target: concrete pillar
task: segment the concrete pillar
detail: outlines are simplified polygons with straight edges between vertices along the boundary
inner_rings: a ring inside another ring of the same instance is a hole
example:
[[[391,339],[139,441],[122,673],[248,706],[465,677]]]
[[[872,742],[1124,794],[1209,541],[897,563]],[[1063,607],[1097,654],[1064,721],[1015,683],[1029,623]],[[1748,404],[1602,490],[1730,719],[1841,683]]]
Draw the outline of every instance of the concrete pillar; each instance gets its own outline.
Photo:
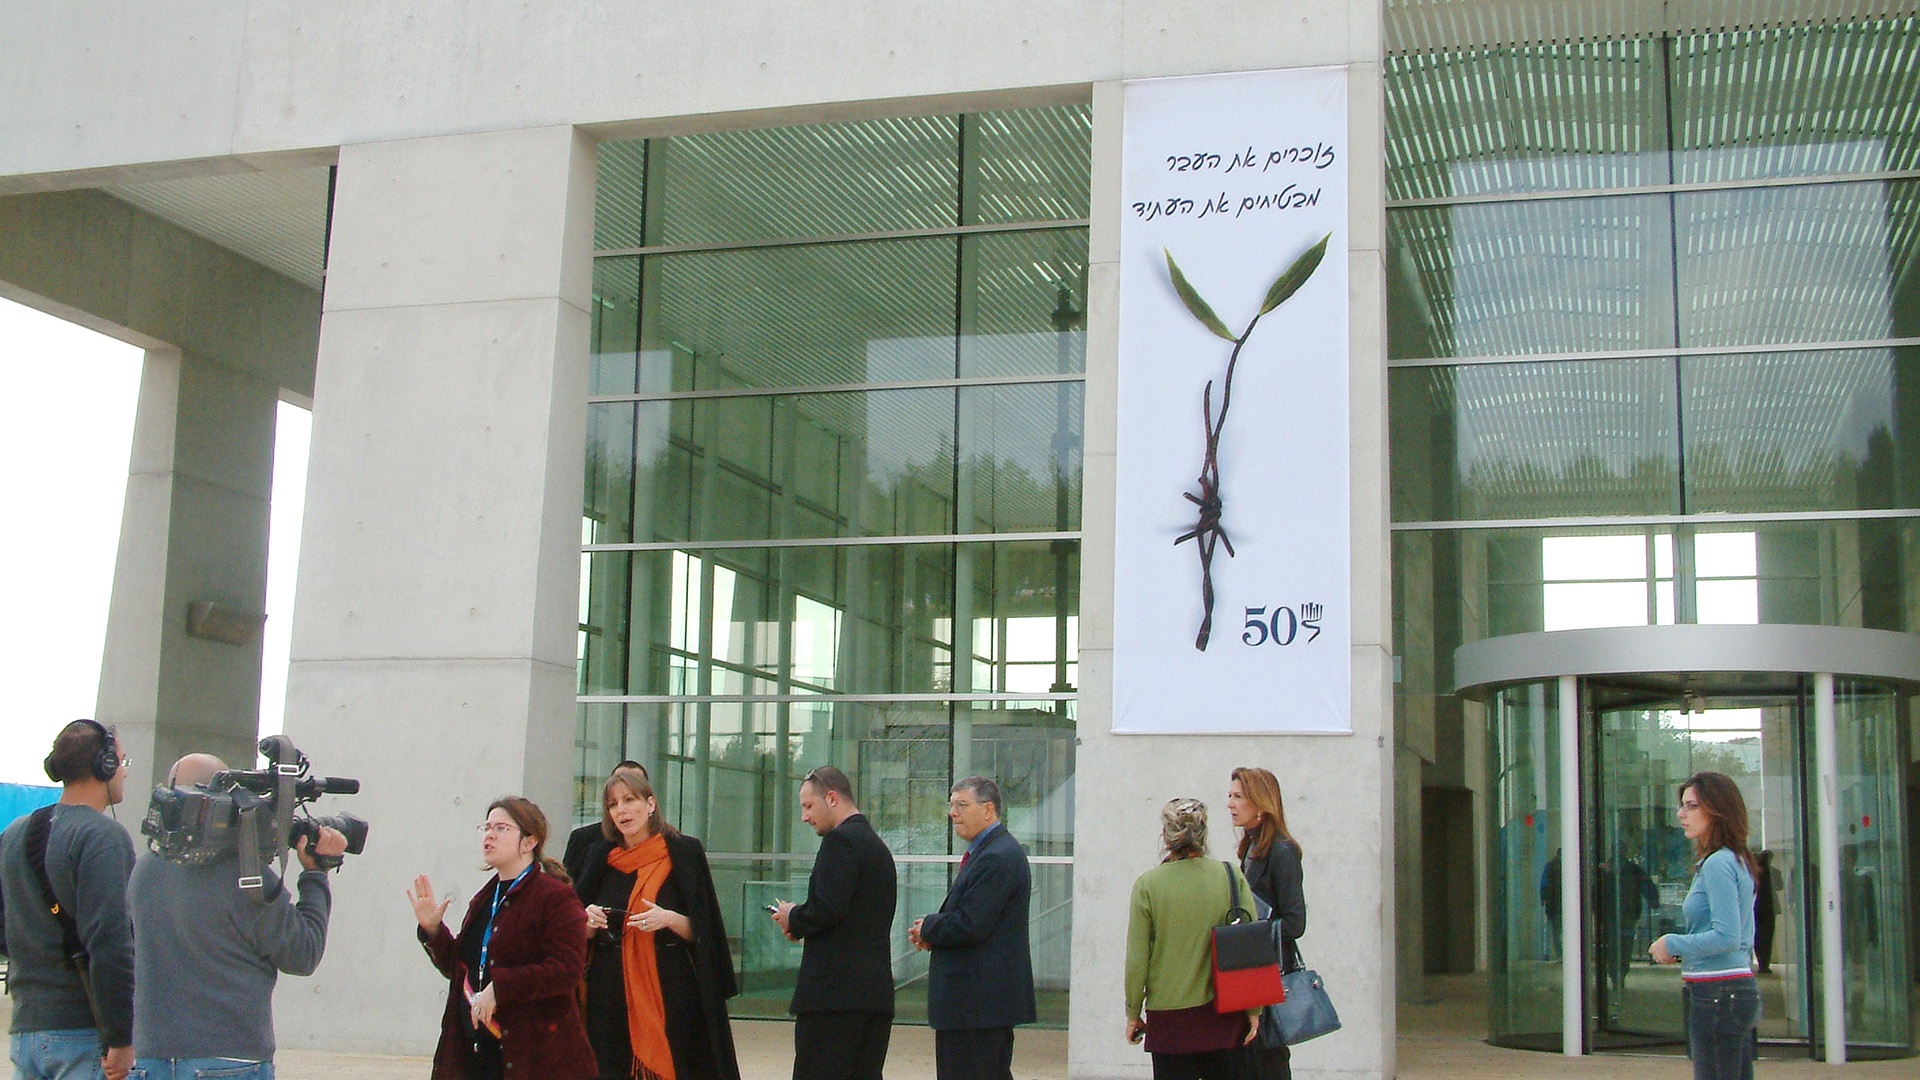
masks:
[[[557,127],[346,146],[340,153],[330,264],[321,326],[308,494],[285,726],[322,772],[361,778],[370,846],[336,878],[333,928],[326,959],[315,978],[284,985],[279,1002],[280,1045],[426,1053],[436,1039],[445,985],[422,956],[402,890],[419,872],[456,899],[449,920],[484,881],[475,829],[492,798],[518,792],[541,804],[562,839],[571,803],[579,553],[589,340],[595,147],[571,128]]]
[[[186,752],[215,752],[237,768],[251,768],[257,731],[262,649],[260,638],[234,644],[188,635],[189,606],[204,599],[245,614],[264,612],[268,524],[278,387],[270,381],[174,349],[152,349],[144,363],[99,687],[97,716],[117,727],[122,745],[134,759],[121,818],[137,831],[152,785],[164,780],[169,764]]]
[[[1290,826],[1302,843],[1309,928],[1302,949],[1325,978],[1345,1026],[1338,1035],[1298,1047],[1292,1060],[1295,1077],[1388,1078],[1396,1072],[1395,798],[1388,553],[1384,259],[1384,111],[1375,17],[1356,10],[1353,29],[1359,56],[1349,67],[1351,211],[1350,226],[1352,601],[1352,734],[1340,736],[1116,736],[1111,733],[1112,703],[1121,84],[1094,86],[1088,326],[1080,669],[1083,687],[1078,733],[1069,1072],[1076,1079],[1150,1076],[1149,1057],[1123,1039],[1125,931],[1132,880],[1158,860],[1159,807],[1167,798],[1190,794],[1209,804],[1212,855],[1231,858],[1231,828],[1223,805],[1230,772],[1237,765],[1268,766],[1281,783]],[[1196,708],[1206,705],[1205,688],[1195,689]]]

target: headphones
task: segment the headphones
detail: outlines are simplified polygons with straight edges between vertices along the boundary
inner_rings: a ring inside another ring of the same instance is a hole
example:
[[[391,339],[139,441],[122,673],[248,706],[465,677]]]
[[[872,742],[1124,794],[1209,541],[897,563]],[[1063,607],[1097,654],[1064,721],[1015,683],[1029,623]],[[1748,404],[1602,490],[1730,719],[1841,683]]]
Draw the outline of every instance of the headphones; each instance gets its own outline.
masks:
[[[118,772],[120,761],[115,735],[110,729],[92,719],[80,718],[67,725],[69,729],[75,724],[83,724],[93,729],[100,736],[100,745],[87,762],[89,776],[102,782],[110,782]],[[55,752],[50,752],[42,764],[47,774],[54,782],[64,783],[71,779],[61,775],[55,764]],[[73,777],[80,780],[85,777]]]

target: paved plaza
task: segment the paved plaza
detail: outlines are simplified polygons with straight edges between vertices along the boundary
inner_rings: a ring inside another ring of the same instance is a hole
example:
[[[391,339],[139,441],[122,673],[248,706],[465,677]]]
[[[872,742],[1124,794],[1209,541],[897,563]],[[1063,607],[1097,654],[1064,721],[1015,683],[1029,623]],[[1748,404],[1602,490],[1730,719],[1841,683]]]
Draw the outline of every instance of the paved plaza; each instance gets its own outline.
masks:
[[[1400,1080],[1477,1080],[1579,1077],[1588,1080],[1686,1080],[1691,1074],[1685,1058],[1672,1054],[1610,1054],[1571,1059],[1551,1054],[1495,1048],[1485,1043],[1486,1007],[1484,975],[1429,978],[1432,1003],[1400,1006],[1399,1073]],[[278,1080],[424,1080],[430,1070],[427,1057],[332,1053],[289,1049],[277,1056]],[[736,1021],[734,1027],[744,1080],[785,1080],[790,1076],[792,1026],[769,1021]],[[1837,1068],[1801,1058],[1764,1059],[1755,1073],[1762,1080],[1912,1080],[1920,1071],[1915,1060],[1857,1063]],[[1016,1038],[1015,1075],[1020,1080],[1066,1080],[1067,1034],[1062,1030],[1021,1030]],[[925,1027],[895,1028],[886,1071],[891,1080],[933,1080],[933,1034]],[[0,1080],[12,1080],[12,1066],[0,1063]],[[0,1019],[10,1014],[10,1001],[0,997]]]

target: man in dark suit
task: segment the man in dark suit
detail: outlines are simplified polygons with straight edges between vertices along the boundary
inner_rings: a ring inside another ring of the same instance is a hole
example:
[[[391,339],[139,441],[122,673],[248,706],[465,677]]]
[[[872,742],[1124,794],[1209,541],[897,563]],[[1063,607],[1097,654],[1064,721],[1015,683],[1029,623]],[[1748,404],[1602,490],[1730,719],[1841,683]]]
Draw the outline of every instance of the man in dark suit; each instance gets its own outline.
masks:
[[[570,833],[561,861],[570,878],[576,882],[581,880],[591,850],[596,842],[606,839],[603,829],[604,806],[601,813],[593,820],[576,828]],[[623,760],[613,767],[609,775],[623,768],[636,769],[651,782],[646,769],[638,763],[631,760]]]
[[[778,901],[771,916],[788,938],[805,942],[790,1011],[796,1016],[794,1080],[881,1080],[894,1010],[890,934],[896,903],[896,869],[890,851],[855,804],[850,781],[841,770],[828,766],[810,771],[800,785],[799,801],[803,819],[821,838],[804,903]]]
[[[935,1029],[937,1080],[1012,1080],[1013,1025],[1035,1021],[1035,1001],[1029,942],[1030,869],[1025,852],[1001,822],[1003,796],[994,780],[976,776],[961,780],[951,789],[948,816],[956,835],[968,844],[957,874],[939,911],[916,920],[908,935],[915,946],[931,952],[928,1009],[930,1025]]]

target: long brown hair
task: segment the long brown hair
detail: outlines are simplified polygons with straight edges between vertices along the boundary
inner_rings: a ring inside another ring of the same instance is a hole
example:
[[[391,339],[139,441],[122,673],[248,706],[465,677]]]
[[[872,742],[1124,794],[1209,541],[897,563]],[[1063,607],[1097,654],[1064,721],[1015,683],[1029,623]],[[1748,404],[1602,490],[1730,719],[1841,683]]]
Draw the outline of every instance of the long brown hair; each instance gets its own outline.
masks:
[[[621,767],[615,769],[603,786],[601,805],[601,833],[604,838],[615,843],[621,843],[622,835],[612,819],[610,810],[616,786],[622,787],[641,799],[655,798],[655,804],[646,821],[650,834],[671,834],[677,831],[665,823],[659,811],[657,796],[644,769]]]
[[[565,883],[571,883],[571,879],[560,862],[544,855],[544,845],[550,833],[547,818],[537,804],[522,796],[503,796],[494,800],[487,809],[488,814],[497,809],[507,814],[523,836],[535,838],[535,846],[532,853],[533,861],[546,873]]]
[[[1243,798],[1260,814],[1259,822],[1244,832],[1239,842],[1238,855],[1243,861],[1250,853],[1256,857],[1266,857],[1276,839],[1293,843],[1297,849],[1299,844],[1287,827],[1280,787],[1274,774],[1265,768],[1239,767],[1231,772],[1230,781],[1241,784]]]
[[[1758,865],[1748,846],[1749,824],[1747,808],[1736,782],[1721,772],[1697,772],[1680,785],[1678,796],[1683,802],[1688,788],[1693,789],[1701,811],[1707,814],[1710,821],[1705,835],[1694,842],[1695,867],[1716,849],[1725,848],[1731,850],[1758,880]]]

